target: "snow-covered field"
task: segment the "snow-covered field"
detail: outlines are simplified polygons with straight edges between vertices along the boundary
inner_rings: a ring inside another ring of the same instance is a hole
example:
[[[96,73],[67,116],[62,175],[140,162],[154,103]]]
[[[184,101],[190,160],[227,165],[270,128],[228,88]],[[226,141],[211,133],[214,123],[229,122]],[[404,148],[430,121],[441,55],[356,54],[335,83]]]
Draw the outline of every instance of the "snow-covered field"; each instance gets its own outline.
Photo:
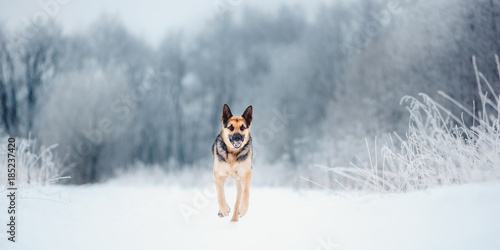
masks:
[[[0,199],[2,232],[0,240],[0,249],[312,249],[500,249],[500,183],[472,184],[439,188],[404,194],[369,194],[337,193],[315,190],[301,191],[285,188],[252,188],[249,213],[237,223],[230,223],[228,217],[222,218],[217,217],[217,205],[212,188],[201,189],[186,189],[177,187],[140,185],[130,186],[114,183],[78,187],[68,186],[41,187],[23,191],[18,203],[18,222],[17,243],[11,243],[6,240],[7,203],[4,191]],[[235,188],[228,184],[227,195],[231,208],[235,198]]]

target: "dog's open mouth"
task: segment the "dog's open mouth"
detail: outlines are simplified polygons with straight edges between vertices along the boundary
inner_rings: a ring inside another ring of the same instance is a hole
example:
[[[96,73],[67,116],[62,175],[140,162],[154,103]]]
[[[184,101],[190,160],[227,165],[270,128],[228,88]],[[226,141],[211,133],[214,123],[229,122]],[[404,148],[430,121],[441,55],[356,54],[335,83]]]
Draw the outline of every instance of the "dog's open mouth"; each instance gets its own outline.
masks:
[[[233,146],[237,149],[240,148],[243,142],[241,141],[232,141]]]
[[[234,148],[238,149],[242,146],[245,136],[238,133],[233,134],[235,135],[229,135],[228,140],[229,138],[230,143],[232,144]]]

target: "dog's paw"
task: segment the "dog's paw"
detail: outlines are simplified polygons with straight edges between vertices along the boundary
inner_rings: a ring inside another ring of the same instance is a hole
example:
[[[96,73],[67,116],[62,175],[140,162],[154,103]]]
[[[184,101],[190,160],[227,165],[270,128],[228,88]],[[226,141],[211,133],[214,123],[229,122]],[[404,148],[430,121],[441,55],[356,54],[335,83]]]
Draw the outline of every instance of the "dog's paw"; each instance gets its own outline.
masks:
[[[219,217],[221,218],[229,215],[229,214],[231,210],[229,206],[227,205],[226,204],[226,208],[220,208],[218,214]]]
[[[245,216],[248,210],[249,204],[247,203],[242,203],[240,206],[239,210],[238,208],[238,213],[240,217],[241,217]]]

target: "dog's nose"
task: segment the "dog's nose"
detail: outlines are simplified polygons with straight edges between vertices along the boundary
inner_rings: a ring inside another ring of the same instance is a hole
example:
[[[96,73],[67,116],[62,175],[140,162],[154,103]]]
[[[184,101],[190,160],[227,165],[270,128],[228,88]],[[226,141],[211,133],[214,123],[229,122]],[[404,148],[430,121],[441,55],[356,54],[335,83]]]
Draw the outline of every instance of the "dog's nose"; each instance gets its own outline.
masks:
[[[236,133],[235,135],[234,133],[233,140],[237,141],[241,141],[242,139],[242,135],[238,133]]]

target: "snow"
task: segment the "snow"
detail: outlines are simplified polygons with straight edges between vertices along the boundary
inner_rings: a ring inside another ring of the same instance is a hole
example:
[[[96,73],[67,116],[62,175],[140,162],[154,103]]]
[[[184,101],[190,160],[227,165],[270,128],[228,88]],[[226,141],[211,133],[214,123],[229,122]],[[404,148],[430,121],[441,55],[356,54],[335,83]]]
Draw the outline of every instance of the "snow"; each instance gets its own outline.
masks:
[[[18,227],[16,243],[7,242],[5,233],[0,234],[0,249],[455,249],[500,249],[500,183],[486,183],[444,187],[403,194],[361,194],[357,192],[338,193],[322,190],[296,190],[289,188],[274,188],[252,187],[249,213],[237,223],[229,223],[230,217],[219,218],[213,188],[187,188],[153,185],[125,185],[109,183],[77,187],[73,186],[58,186],[38,187],[22,191],[22,197],[18,201]],[[7,222],[5,190],[0,198],[0,220],[4,226]],[[234,186],[227,185],[226,197],[232,208],[236,194]],[[186,211],[194,212],[189,217]]]

